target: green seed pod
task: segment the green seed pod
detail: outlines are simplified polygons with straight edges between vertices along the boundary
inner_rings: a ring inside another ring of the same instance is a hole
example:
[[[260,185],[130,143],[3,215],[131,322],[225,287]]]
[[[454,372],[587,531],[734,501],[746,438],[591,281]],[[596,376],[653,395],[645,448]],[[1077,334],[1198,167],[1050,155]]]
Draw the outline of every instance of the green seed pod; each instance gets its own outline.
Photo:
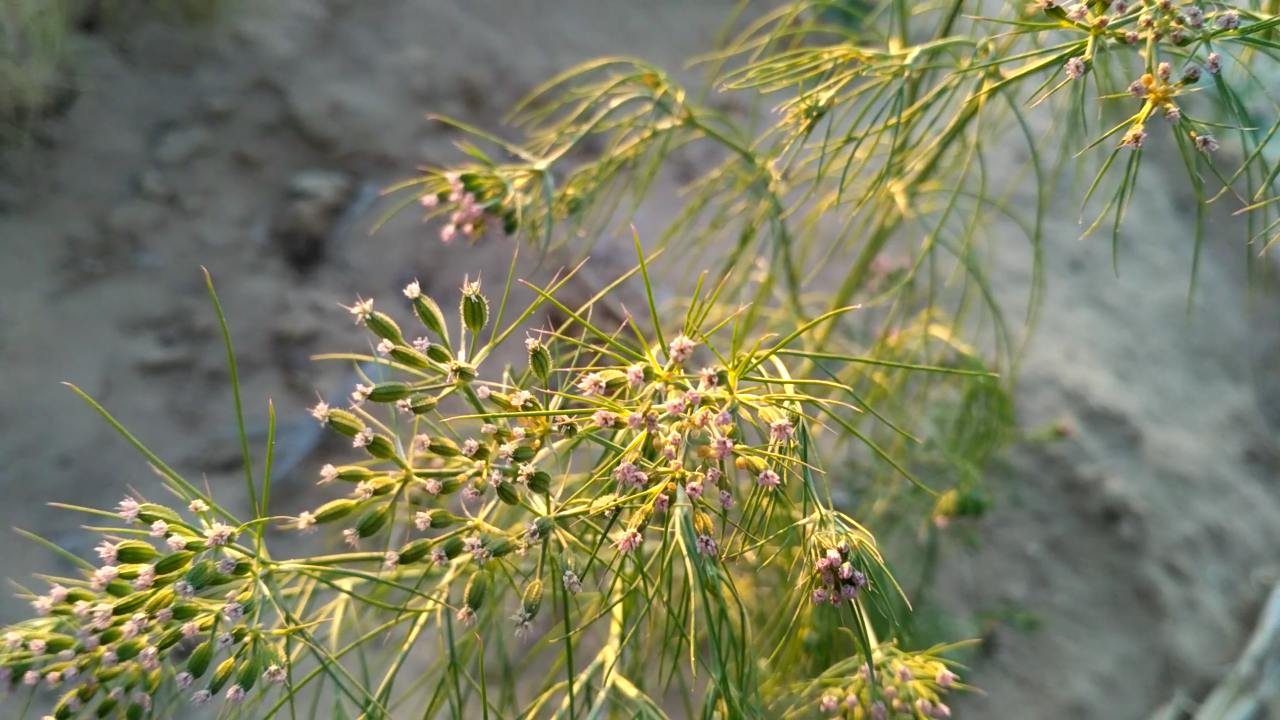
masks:
[[[205,641],[197,645],[195,650],[191,651],[191,656],[187,660],[187,671],[197,678],[201,678],[205,675],[205,671],[209,670],[209,664],[214,658],[214,642],[210,641]]]
[[[403,546],[398,553],[398,560],[401,565],[408,565],[419,561],[428,556],[434,543],[433,539],[427,538],[421,538],[410,542]]]
[[[117,562],[122,563],[145,563],[158,556],[159,552],[149,543],[138,540],[125,540],[115,546]]]
[[[197,617],[201,614],[202,609],[199,605],[192,603],[176,603],[172,608],[174,620],[187,621]]]
[[[528,486],[531,491],[541,495],[549,492],[551,479],[550,474],[540,469],[535,471],[528,481]]]
[[[343,410],[330,408],[327,414],[327,424],[337,432],[345,436],[353,438],[365,429],[365,423],[353,413]]]
[[[508,505],[519,505],[519,499],[512,482],[504,482],[496,486],[496,493],[499,500]]]
[[[156,642],[156,646],[158,650],[162,651],[166,650],[181,641],[183,637],[180,627],[174,627],[162,634]]]
[[[537,518],[534,522],[535,528],[539,538],[547,538],[552,534],[555,528],[555,520],[550,517],[544,516]]]
[[[448,331],[443,313],[437,303],[428,296],[420,294],[413,299],[414,310],[420,321],[426,329],[436,334],[447,345],[449,344]]]
[[[446,509],[433,509],[423,511],[428,517],[429,521],[427,527],[435,529],[441,529],[449,527],[461,520]]]
[[[512,460],[517,463],[523,463],[532,461],[536,453],[533,447],[526,445],[520,445],[514,449],[511,456]]]
[[[464,542],[461,537],[454,535],[443,542],[441,548],[448,559],[452,560],[462,553],[464,546]]]
[[[169,524],[186,526],[187,524],[175,511],[169,508],[151,503],[141,503],[138,508],[138,518],[142,523],[151,524],[158,520],[162,520]]]
[[[478,571],[473,573],[465,588],[463,600],[465,607],[469,608],[473,611],[479,610],[483,604],[488,591],[488,578],[486,573],[482,571]]]
[[[81,601],[90,602],[96,599],[97,596],[91,591],[85,588],[69,588],[67,594],[68,602],[73,602]]]
[[[99,638],[102,644],[108,645],[117,641],[124,635],[119,627],[112,627],[99,634]]]
[[[136,637],[118,644],[115,651],[117,658],[122,661],[127,661],[137,657],[140,653],[147,645],[147,639],[143,637]]]
[[[188,566],[196,553],[189,551],[180,551],[168,555],[157,561],[154,566],[157,575],[165,575],[182,569]]]
[[[99,703],[95,711],[95,715],[100,720],[104,720],[117,708],[118,703],[114,698],[107,696]]]
[[[121,598],[127,598],[135,592],[129,583],[122,580],[115,580],[108,584],[106,588],[106,593],[112,597]]]
[[[358,520],[355,528],[359,538],[366,538],[374,535],[384,528],[391,515],[391,505],[376,506],[369,508]]]
[[[233,674],[235,667],[235,657],[229,657],[219,664],[214,671],[209,685],[208,690],[215,695],[219,693]]]
[[[510,538],[503,536],[498,537],[491,537],[484,543],[485,547],[490,553],[493,558],[500,558],[508,555],[516,549],[516,545]]]
[[[646,504],[634,512],[627,526],[629,530],[638,530],[642,531],[652,517],[652,507]]]
[[[161,609],[170,606],[176,598],[175,594],[173,590],[169,588],[165,588],[154,593],[144,606],[144,611],[151,616]]]
[[[600,372],[600,376],[605,381],[607,393],[612,393],[624,387],[629,383],[625,372],[614,369],[608,369]]]
[[[410,406],[411,411],[416,415],[422,415],[432,411],[438,406],[438,400],[433,396],[420,395],[411,399]]]
[[[979,518],[986,514],[990,506],[990,501],[981,491],[975,488],[969,488],[960,493],[956,506],[957,514],[962,517],[968,517]]]
[[[377,336],[396,344],[404,344],[405,342],[398,325],[385,313],[374,311],[365,317],[365,325]]]
[[[391,440],[385,436],[379,434],[373,436],[369,443],[363,449],[377,459],[389,460],[393,459],[397,456],[394,444]]]
[[[147,711],[142,704],[135,702],[129,705],[124,716],[126,720],[143,720]]]
[[[141,609],[149,598],[150,593],[137,592],[132,594],[117,601],[113,604],[112,611],[113,616],[125,615],[134,613]]]
[[[435,343],[429,343],[425,349],[426,357],[430,360],[443,365],[448,365],[455,360],[450,350],[446,346]]]
[[[441,480],[441,489],[439,494],[445,496],[450,495],[458,491],[461,487],[463,483],[461,479],[456,477]]]
[[[135,564],[125,564],[117,565],[117,577],[126,580],[133,580],[137,578],[143,569],[150,566],[146,564]]]
[[[256,681],[264,668],[262,663],[260,653],[254,652],[251,648],[247,654],[248,658],[241,664],[235,683],[246,691],[251,690]]]
[[[47,651],[52,654],[55,654],[73,647],[76,645],[76,639],[70,636],[59,634],[53,634],[45,637]]]
[[[212,581],[217,574],[217,563],[210,559],[205,559],[193,565],[187,572],[184,579],[194,588],[198,590],[208,587],[213,584]]]
[[[527,618],[532,620],[539,612],[543,596],[543,582],[539,579],[534,579],[526,588],[522,597],[522,609]]]
[[[551,370],[551,357],[548,349],[541,341],[535,338],[530,338],[526,343],[529,366],[532,372],[545,383],[549,377]]]
[[[195,537],[191,537],[183,536],[186,541],[185,549],[192,552],[197,553],[201,552],[207,549],[207,543],[202,539]]]
[[[408,383],[396,381],[388,381],[375,384],[371,389],[367,397],[368,401],[381,403],[394,402],[407,397],[412,393],[412,386]]]
[[[76,690],[72,690],[61,697],[55,707],[54,716],[57,720],[69,720],[75,715],[76,711],[80,706],[80,702]]]
[[[747,455],[738,455],[735,459],[735,464],[738,469],[742,470],[746,470],[753,475],[758,475],[768,469],[767,463],[759,457]]]
[[[455,360],[448,363],[449,370],[456,380],[465,383],[473,382],[477,377],[477,372],[474,366],[462,361]]]
[[[413,348],[402,345],[398,345],[390,350],[389,354],[392,359],[406,366],[418,369],[431,369],[433,366],[428,360],[427,356]]]
[[[461,451],[455,442],[448,438],[436,436],[437,437],[428,437],[424,448],[430,453],[442,457],[457,457],[461,455]]]
[[[508,412],[516,410],[516,408],[509,395],[503,393],[491,392],[490,395],[490,400],[501,409]]]
[[[460,311],[464,326],[474,334],[478,334],[487,324],[489,313],[489,307],[487,299],[480,292],[480,281],[473,283],[464,283]]]
[[[350,499],[340,499],[332,501],[321,506],[317,509],[313,515],[316,522],[321,524],[339,520],[351,514],[359,505],[357,501]]]

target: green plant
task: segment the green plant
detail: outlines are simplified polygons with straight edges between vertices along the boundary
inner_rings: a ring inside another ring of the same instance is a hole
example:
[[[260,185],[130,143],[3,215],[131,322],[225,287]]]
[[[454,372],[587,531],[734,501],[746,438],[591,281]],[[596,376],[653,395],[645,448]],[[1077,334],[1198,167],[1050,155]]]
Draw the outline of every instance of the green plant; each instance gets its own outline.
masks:
[[[378,339],[376,356],[330,356],[377,367],[344,409],[321,402],[314,416],[369,455],[367,461],[321,470],[321,481],[353,489],[296,519],[270,516],[270,457],[259,484],[241,431],[252,518],[242,522],[125,433],[156,467],[186,512],[131,497],[109,516],[126,520],[99,552],[108,563],[31,596],[42,617],[15,626],[0,660],[13,682],[91,678],[65,694],[54,717],[170,715],[172,703],[224,693],[228,715],[331,714],[335,717],[664,717],[671,707],[702,718],[949,716],[950,646],[920,648],[904,615],[911,607],[884,564],[875,536],[925,529],[923,588],[949,522],[983,516],[990,502],[980,477],[1013,423],[1008,380],[1019,352],[984,274],[987,220],[1005,215],[1039,248],[1044,214],[1061,195],[1055,179],[1068,166],[1094,174],[1081,201],[1111,228],[1116,253],[1155,119],[1165,118],[1199,203],[1238,197],[1267,234],[1276,171],[1243,92],[1222,80],[1224,56],[1249,69],[1271,60],[1280,18],[1260,8],[1163,1],[1009,5],[1000,18],[979,17],[961,0],[924,5],[888,0],[850,22],[835,22],[855,4],[798,1],[750,20],[709,62],[724,92],[780,96],[777,124],[761,128],[717,110],[647,62],[603,59],[554,78],[514,115],[529,134],[520,144],[456,123],[495,151],[462,142],[468,164],[434,170],[395,189],[445,222],[440,239],[513,236],[517,254],[495,310],[476,283],[466,282],[456,324],[413,284],[404,291],[427,335],[417,340],[365,300],[349,309]],[[610,288],[579,309],[560,304],[555,282],[513,321],[504,323],[524,248],[547,250],[577,236],[602,236],[647,195],[665,160],[693,142],[717,147],[720,163],[689,185],[687,206],[647,252],[635,241],[651,321],[607,329],[588,319]],[[339,527],[350,551],[281,561],[267,549],[266,526]],[[1014,136],[1024,139],[1031,160],[1011,182],[988,167]],[[1239,140],[1241,167],[1229,172],[1213,162],[1219,135]],[[1025,212],[1007,202],[1013,183],[1033,181],[1037,202]],[[1218,93],[1199,119],[1188,100],[1207,75]],[[551,306],[567,321],[552,331],[526,326],[536,309]],[[653,278],[683,291],[675,308],[657,302]],[[500,348],[524,340],[527,361],[502,367]],[[420,649],[430,665],[414,680],[402,677]],[[595,143],[599,159],[572,166],[567,158]],[[1071,160],[1081,148],[1098,153],[1098,163]],[[720,270],[694,277],[687,270],[712,264]],[[1105,124],[1092,131],[1094,101]],[[279,682],[283,692],[247,692]]]

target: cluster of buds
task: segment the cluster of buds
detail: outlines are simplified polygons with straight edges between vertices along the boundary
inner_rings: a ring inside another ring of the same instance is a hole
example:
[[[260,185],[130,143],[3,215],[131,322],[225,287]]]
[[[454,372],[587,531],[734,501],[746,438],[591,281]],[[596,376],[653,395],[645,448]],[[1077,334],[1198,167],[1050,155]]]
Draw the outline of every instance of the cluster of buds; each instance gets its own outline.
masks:
[[[102,565],[79,579],[63,579],[31,602],[39,617],[8,629],[0,646],[0,682],[10,687],[43,685],[62,691],[51,716],[57,720],[87,717],[142,717],[150,712],[153,699],[169,682],[196,704],[206,704],[225,691],[226,702],[241,702],[254,687],[282,683],[287,675],[278,648],[249,621],[255,620],[260,600],[250,579],[252,553],[234,543],[242,528],[224,525],[202,498],[190,501],[192,520],[165,506],[125,498],[116,509],[123,522],[146,529],[135,534],[150,538],[106,541],[96,549]],[[161,671],[166,662],[175,672]]]
[[[826,548],[814,563],[812,574],[812,583],[811,598],[815,604],[829,603],[837,606],[847,601],[851,601],[857,598],[859,591],[867,585],[867,577],[857,566],[861,559],[847,541],[841,541],[837,546]]]
[[[1180,47],[1186,46],[1197,40],[1208,40],[1222,33],[1237,30],[1241,24],[1240,14],[1234,9],[1223,9],[1207,14],[1198,1],[1176,3],[1171,0],[1157,0],[1153,2],[1132,3],[1128,0],[1112,0],[1100,3],[1080,2],[1065,3],[1058,0],[1040,0],[1039,4],[1046,14],[1057,19],[1065,25],[1086,31],[1093,35],[1106,37],[1124,45],[1135,45],[1148,39],[1158,42],[1165,40]]]
[[[449,172],[441,175],[444,187],[420,196],[419,203],[433,214],[448,214],[448,223],[440,229],[440,239],[447,244],[460,234],[471,241],[478,240],[491,223],[500,223],[506,235],[513,235],[518,228],[517,196],[509,195],[502,180],[474,172]]]
[[[1205,68],[1193,63],[1185,65],[1175,80],[1173,66],[1168,62],[1158,62],[1154,73],[1146,73],[1128,86],[1128,93],[1146,103],[1140,117],[1146,118],[1160,112],[1168,123],[1175,125],[1183,122],[1182,112],[1175,101],[1176,97],[1198,82],[1206,68],[1212,74],[1217,74],[1221,68],[1221,60],[1217,53],[1209,53]],[[1121,140],[1121,146],[1132,149],[1140,149],[1146,136],[1144,124],[1140,119],[1131,126]],[[1206,154],[1216,151],[1219,145],[1212,135],[1190,131],[1196,149]]]
[[[861,665],[857,674],[846,679],[837,686],[827,688],[817,703],[823,716],[836,720],[951,719],[951,710],[942,700],[946,693],[958,687],[959,677],[944,663],[928,656],[902,653],[889,645],[874,651],[872,663]]]

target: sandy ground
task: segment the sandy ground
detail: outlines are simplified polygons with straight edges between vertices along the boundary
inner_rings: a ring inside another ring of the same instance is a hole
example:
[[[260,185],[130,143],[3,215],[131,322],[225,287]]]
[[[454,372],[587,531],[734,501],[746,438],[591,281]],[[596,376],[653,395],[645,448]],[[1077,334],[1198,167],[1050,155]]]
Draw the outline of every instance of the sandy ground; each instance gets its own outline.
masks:
[[[378,188],[407,176],[417,164],[451,158],[451,135],[423,119],[431,111],[491,125],[523,92],[564,66],[602,54],[635,54],[677,67],[682,59],[707,48],[731,0],[564,0],[551,4],[464,0],[282,0],[196,39],[156,24],[119,37],[78,37],[84,92],[68,114],[42,130],[42,143],[4,159],[0,181],[0,232],[7,256],[0,264],[0,479],[10,500],[0,505],[0,523],[44,533],[75,549],[86,547],[76,516],[44,506],[50,500],[109,507],[130,487],[155,491],[146,464],[59,382],[73,382],[98,399],[164,458],[232,501],[243,496],[223,354],[199,267],[210,268],[230,319],[251,414],[261,424],[269,396],[290,432],[316,390],[337,387],[347,368],[307,362],[313,352],[353,349],[365,341],[337,306],[359,293],[390,303],[398,286],[413,275],[451,299],[463,273],[503,266],[506,251],[444,248],[408,213],[371,239],[366,233]],[[948,552],[938,594],[963,632],[987,638],[972,681],[988,694],[957,701],[957,718],[1140,718],[1179,687],[1202,693],[1237,652],[1275,570],[1280,528],[1275,437],[1280,376],[1273,363],[1280,333],[1266,293],[1247,294],[1241,226],[1216,216],[1204,252],[1196,308],[1184,312],[1190,264],[1188,200],[1178,172],[1148,174],[1117,280],[1106,239],[1083,240],[1071,207],[1055,212],[1046,249],[1048,298],[1019,383],[1018,408],[1025,428],[1066,419],[1074,432],[1060,443],[1022,445],[997,471],[999,496],[975,549]],[[305,275],[287,265],[274,238],[289,212],[300,232],[333,224],[324,259]],[[1003,301],[1021,308],[1028,294],[1030,254],[1013,242],[998,257],[995,285]],[[280,449],[300,470],[278,497],[285,509],[311,504],[309,477],[320,456],[288,455],[290,447],[308,447],[303,431],[283,437]],[[57,561],[15,539],[0,558],[0,575],[20,579]],[[26,609],[6,599],[1,617],[14,619]],[[660,201],[640,223],[657,222],[667,211]]]

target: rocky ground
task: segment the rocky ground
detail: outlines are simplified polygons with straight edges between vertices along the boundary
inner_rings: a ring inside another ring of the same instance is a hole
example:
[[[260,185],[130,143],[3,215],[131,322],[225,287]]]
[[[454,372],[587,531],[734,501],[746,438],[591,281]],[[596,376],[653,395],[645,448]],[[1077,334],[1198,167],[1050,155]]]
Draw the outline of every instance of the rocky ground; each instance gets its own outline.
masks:
[[[284,0],[244,11],[208,33],[192,35],[155,22],[124,33],[74,37],[82,91],[63,117],[41,126],[35,145],[4,157],[0,182],[0,232],[7,254],[0,266],[0,481],[11,499],[0,506],[0,524],[30,529],[83,549],[77,517],[44,505],[51,500],[110,507],[128,488],[155,489],[142,460],[59,382],[72,382],[99,400],[162,456],[231,499],[242,493],[221,342],[199,267],[209,268],[227,311],[254,420],[261,427],[270,396],[284,425],[279,461],[296,470],[280,494],[281,510],[315,503],[308,480],[319,457],[313,425],[297,422],[316,392],[343,384],[347,367],[308,361],[314,352],[351,349],[366,341],[337,305],[359,293],[389,302],[408,277],[452,298],[463,274],[506,265],[506,248],[443,247],[407,212],[371,238],[366,231],[381,209],[379,189],[412,173],[415,166],[452,158],[455,136],[424,117],[432,111],[491,126],[531,86],[574,62],[605,54],[634,54],[672,66],[709,46],[732,0],[633,2],[625,0],[563,0],[549,5],[492,0],[352,1]],[[998,471],[999,497],[976,548],[948,553],[938,594],[963,633],[985,637],[984,652],[970,680],[987,692],[956,703],[958,717],[1139,719],[1179,688],[1201,696],[1238,653],[1275,573],[1280,519],[1276,349],[1280,328],[1267,290],[1247,291],[1241,224],[1221,213],[1213,217],[1194,308],[1187,314],[1189,202],[1178,156],[1151,154],[1172,172],[1153,172],[1131,212],[1140,231],[1127,241],[1117,279],[1107,240],[1082,240],[1073,208],[1055,210],[1046,244],[1047,298],[1022,368],[1017,405],[1025,428],[1065,420],[1073,432],[1060,442],[1020,445]],[[1022,308],[1029,290],[1030,253],[1013,241],[997,258],[996,286],[1002,300]],[[20,579],[57,561],[15,539],[0,559],[0,575]],[[665,193],[640,216],[641,229],[675,211],[675,193]],[[8,600],[2,617],[15,619],[26,609]]]

